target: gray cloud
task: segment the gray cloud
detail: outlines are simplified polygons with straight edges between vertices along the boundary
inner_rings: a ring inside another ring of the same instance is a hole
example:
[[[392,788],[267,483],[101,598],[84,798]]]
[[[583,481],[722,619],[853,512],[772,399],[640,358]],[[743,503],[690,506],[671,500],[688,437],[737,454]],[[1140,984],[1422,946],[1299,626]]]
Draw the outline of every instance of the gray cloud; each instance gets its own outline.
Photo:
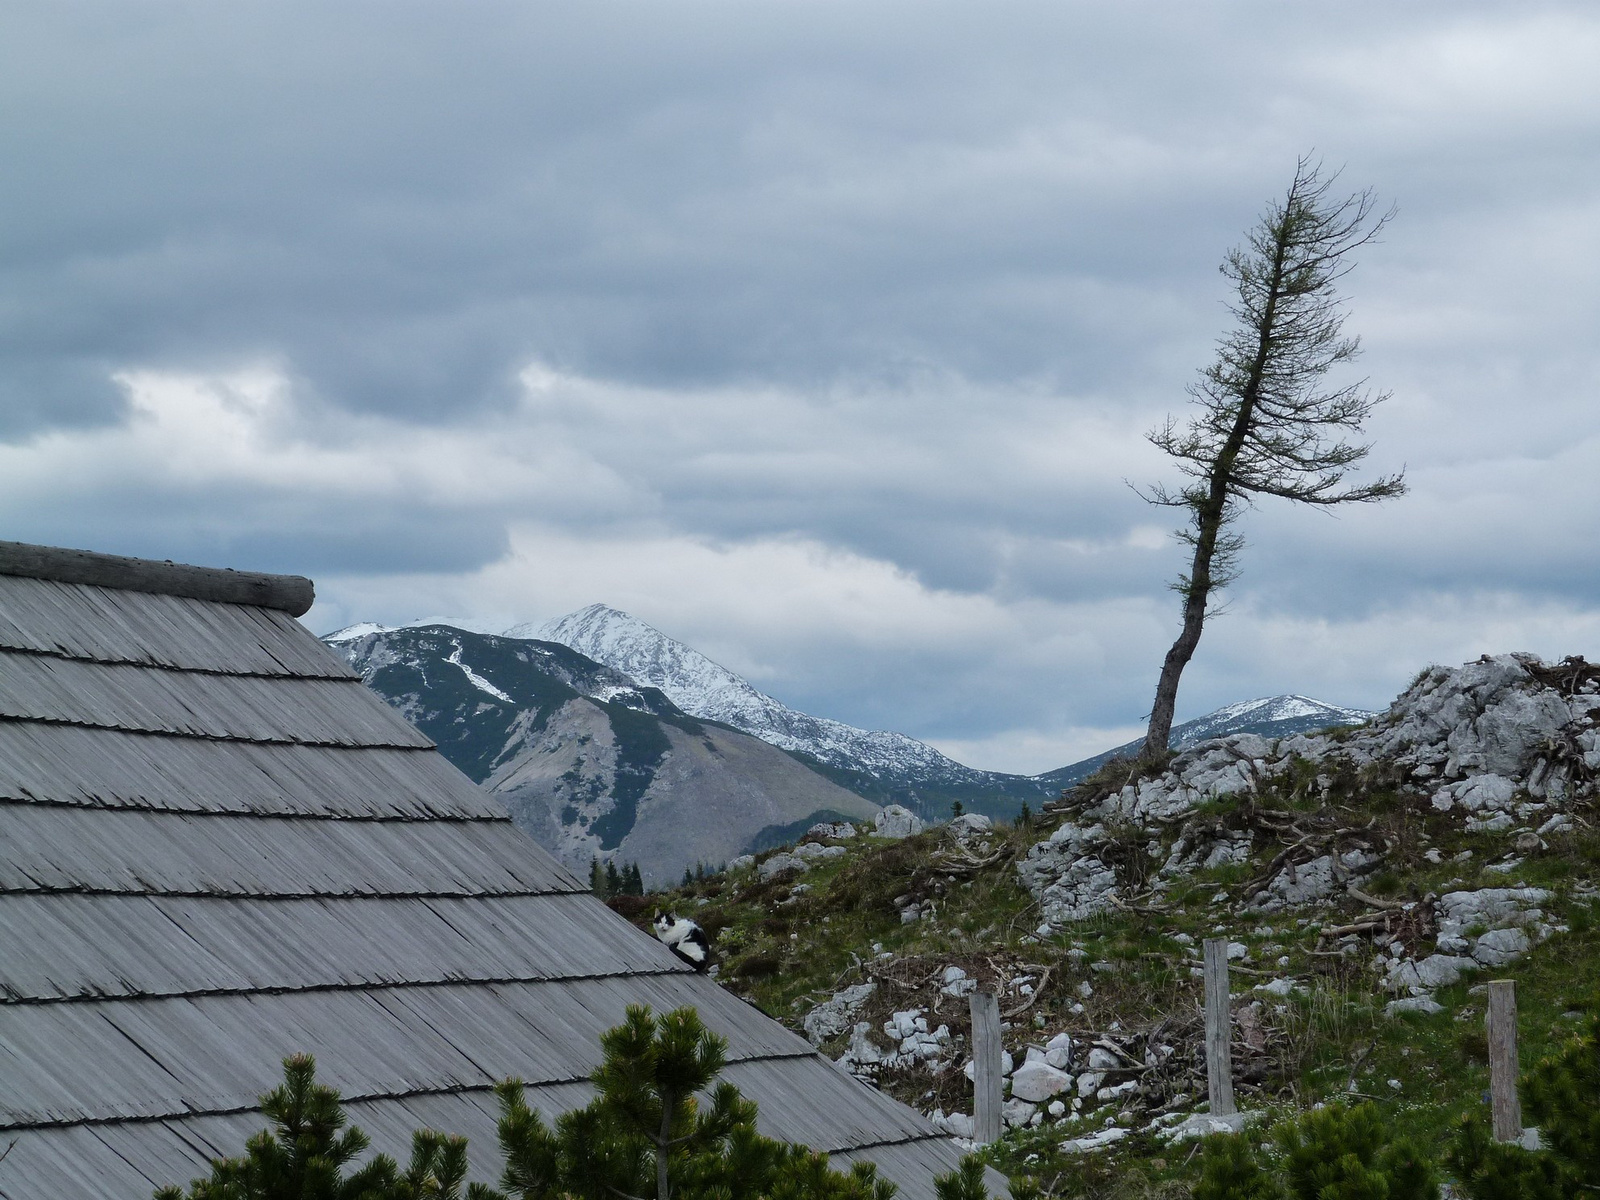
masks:
[[[1490,637],[1570,649],[1592,633],[1599,575],[1592,410],[1600,174],[1594,160],[1600,22],[1583,6],[999,3],[475,3],[13,6],[0,52],[0,455],[8,536],[322,574],[328,619],[444,611],[536,617],[603,598],[728,658],[786,700],[841,718],[1030,756],[1138,719],[1175,612],[1165,584],[1180,564],[1164,520],[1123,486],[1167,470],[1138,436],[1183,399],[1227,319],[1216,264],[1310,146],[1400,206],[1400,217],[1348,283],[1372,381],[1396,394],[1374,422],[1375,467],[1411,466],[1411,498],[1334,521],[1268,504],[1247,518],[1245,573],[1185,682],[1185,709],[1291,688],[1377,704],[1427,656],[1505,649]]]

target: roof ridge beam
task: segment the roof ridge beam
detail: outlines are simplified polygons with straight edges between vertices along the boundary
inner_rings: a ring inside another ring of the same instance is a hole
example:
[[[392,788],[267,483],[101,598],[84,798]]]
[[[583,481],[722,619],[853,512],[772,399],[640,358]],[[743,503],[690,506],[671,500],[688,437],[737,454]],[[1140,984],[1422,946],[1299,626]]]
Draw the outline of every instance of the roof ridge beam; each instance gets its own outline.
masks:
[[[9,541],[0,541],[0,574],[133,591],[180,596],[205,601],[271,608],[299,617],[311,608],[315,598],[313,581],[304,577],[204,567]]]

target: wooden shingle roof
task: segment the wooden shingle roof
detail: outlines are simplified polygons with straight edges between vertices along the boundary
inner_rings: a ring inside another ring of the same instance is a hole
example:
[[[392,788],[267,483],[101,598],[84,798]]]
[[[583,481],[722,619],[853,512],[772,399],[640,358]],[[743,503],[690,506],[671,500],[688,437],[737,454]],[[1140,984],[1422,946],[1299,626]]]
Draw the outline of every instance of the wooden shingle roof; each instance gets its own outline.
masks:
[[[529,1081],[529,1101],[550,1116],[587,1101],[600,1033],[621,1020],[627,1003],[693,1007],[731,1043],[727,1078],[759,1104],[764,1132],[852,1158],[873,1158],[908,1200],[932,1198],[932,1176],[955,1166],[959,1152],[918,1114],[844,1074],[801,1039],[701,976],[608,909],[512,823],[499,803],[464,777],[292,617],[310,606],[310,582],[0,543],[0,1151],[0,1196],[12,1200],[144,1200],[157,1185],[185,1184],[263,1125],[256,1098],[279,1082],[283,1057],[307,1050],[378,1148],[404,1157],[412,1130],[423,1125],[469,1136],[476,1176],[497,1174],[492,1084],[509,1074]]]

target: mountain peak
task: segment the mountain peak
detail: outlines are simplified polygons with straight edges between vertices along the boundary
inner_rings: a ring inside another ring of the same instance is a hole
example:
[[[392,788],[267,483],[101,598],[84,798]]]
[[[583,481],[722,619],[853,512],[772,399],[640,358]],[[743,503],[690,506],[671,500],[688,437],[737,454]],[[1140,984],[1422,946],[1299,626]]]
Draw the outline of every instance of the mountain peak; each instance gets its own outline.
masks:
[[[886,731],[870,731],[802,713],[761,692],[737,674],[637,618],[604,604],[594,604],[541,625],[527,625],[508,631],[508,635],[557,642],[659,690],[685,712],[734,727],[783,749],[801,753],[827,766],[861,773],[883,785],[911,790],[904,796],[895,791],[892,798],[918,803],[917,791],[939,794],[955,786],[964,795],[1005,789],[1006,781],[1018,781],[1030,796],[1040,789],[1029,781],[965,767],[908,735]],[[927,795],[921,799],[942,813],[949,803]]]

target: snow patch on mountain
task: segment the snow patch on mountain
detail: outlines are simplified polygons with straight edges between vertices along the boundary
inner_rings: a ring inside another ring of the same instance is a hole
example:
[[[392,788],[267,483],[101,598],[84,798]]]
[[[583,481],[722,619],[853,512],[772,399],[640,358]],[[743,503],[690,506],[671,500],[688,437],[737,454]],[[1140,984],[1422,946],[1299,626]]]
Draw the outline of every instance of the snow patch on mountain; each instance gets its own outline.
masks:
[[[477,688],[506,703],[514,703],[511,696],[493,684],[462,661],[462,647],[457,641],[452,652],[447,661],[461,669],[469,681]]]
[[[352,642],[369,635],[393,632],[395,628],[364,620],[322,636],[321,640],[331,644]]]
[[[1184,724],[1176,730],[1179,746],[1186,747],[1227,732],[1279,722],[1302,722],[1323,727],[1364,724],[1377,716],[1374,712],[1340,706],[1296,694],[1288,694],[1231,704]]]

